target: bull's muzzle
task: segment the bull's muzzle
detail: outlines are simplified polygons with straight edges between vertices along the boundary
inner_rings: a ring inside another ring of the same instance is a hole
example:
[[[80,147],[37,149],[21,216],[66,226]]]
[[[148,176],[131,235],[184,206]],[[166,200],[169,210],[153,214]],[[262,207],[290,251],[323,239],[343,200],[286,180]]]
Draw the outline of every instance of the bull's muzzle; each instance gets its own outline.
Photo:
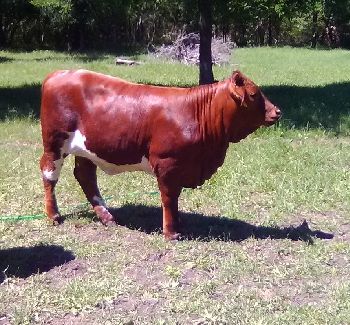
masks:
[[[265,125],[268,126],[273,125],[281,116],[281,111],[275,104],[271,109],[266,112],[265,119]]]

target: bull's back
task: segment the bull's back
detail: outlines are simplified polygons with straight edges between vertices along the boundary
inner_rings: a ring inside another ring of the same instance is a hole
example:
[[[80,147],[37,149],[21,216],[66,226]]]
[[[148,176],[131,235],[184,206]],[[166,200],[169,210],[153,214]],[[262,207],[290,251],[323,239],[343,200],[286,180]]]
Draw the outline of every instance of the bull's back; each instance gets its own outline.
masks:
[[[161,87],[132,83],[113,77],[85,70],[62,70],[51,73],[44,81],[42,87],[42,95],[41,116],[49,115],[53,111],[59,111],[63,116],[69,112],[73,112],[78,116],[85,121],[93,121],[95,126],[100,123],[106,126],[106,124],[113,124],[118,121],[129,126],[133,123],[139,123],[140,119],[147,120],[153,120],[164,113],[169,121],[172,115],[176,115],[177,106],[184,106],[178,103],[185,97],[186,90],[181,88],[165,87]]]

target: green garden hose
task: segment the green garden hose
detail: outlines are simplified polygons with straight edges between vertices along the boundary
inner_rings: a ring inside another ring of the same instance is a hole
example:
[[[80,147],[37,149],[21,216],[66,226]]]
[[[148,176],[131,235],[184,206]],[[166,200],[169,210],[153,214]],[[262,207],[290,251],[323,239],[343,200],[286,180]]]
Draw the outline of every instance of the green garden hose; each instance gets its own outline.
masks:
[[[46,215],[43,213],[40,213],[32,215],[27,215],[7,216],[0,216],[0,221],[15,221],[29,219],[38,219],[43,217]],[[154,195],[155,194],[159,194],[159,191],[141,192],[143,191],[134,191],[136,192],[131,192],[123,194],[119,194],[119,196],[131,195],[146,194]],[[74,206],[63,208],[63,210],[74,209],[85,206],[91,204],[88,202],[84,202],[82,203]],[[110,196],[102,198],[105,200],[105,201],[111,199],[116,196]]]

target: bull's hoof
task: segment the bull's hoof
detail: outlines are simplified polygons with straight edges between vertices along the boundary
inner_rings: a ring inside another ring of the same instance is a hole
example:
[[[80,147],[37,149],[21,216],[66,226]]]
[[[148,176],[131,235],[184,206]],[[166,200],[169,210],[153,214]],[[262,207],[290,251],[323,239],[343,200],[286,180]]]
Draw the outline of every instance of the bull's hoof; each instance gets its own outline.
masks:
[[[165,238],[165,240],[170,241],[176,240],[177,241],[181,239],[181,237],[180,239],[181,234],[176,232],[169,232],[171,233],[166,233],[164,234]]]
[[[108,211],[104,206],[95,206],[94,209],[95,212],[99,221],[104,225],[107,226],[116,226],[117,224],[114,219],[114,218]]]
[[[106,223],[102,222],[105,226],[109,227],[113,227],[117,226],[117,224],[114,220],[110,220],[106,222],[104,222]]]
[[[95,222],[99,222],[103,225],[109,227],[113,227],[117,226],[117,224],[115,220],[113,219],[114,220],[106,219],[108,220],[104,219],[101,219],[101,218],[97,216],[93,218],[94,223]]]
[[[63,218],[58,214],[57,214],[53,216],[48,218],[48,222],[50,225],[57,226],[63,223]]]

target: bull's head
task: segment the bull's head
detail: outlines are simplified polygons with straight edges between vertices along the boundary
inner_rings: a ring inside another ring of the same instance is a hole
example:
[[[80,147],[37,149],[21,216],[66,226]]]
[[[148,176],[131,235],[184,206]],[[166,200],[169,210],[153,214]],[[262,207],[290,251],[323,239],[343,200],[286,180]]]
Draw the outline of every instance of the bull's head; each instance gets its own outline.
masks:
[[[268,100],[261,91],[258,86],[240,72],[235,69],[230,79],[230,92],[232,97],[235,101],[241,114],[240,115],[246,116],[246,122],[251,121],[257,129],[261,125],[269,126],[275,123],[281,117],[281,112],[279,108]]]

